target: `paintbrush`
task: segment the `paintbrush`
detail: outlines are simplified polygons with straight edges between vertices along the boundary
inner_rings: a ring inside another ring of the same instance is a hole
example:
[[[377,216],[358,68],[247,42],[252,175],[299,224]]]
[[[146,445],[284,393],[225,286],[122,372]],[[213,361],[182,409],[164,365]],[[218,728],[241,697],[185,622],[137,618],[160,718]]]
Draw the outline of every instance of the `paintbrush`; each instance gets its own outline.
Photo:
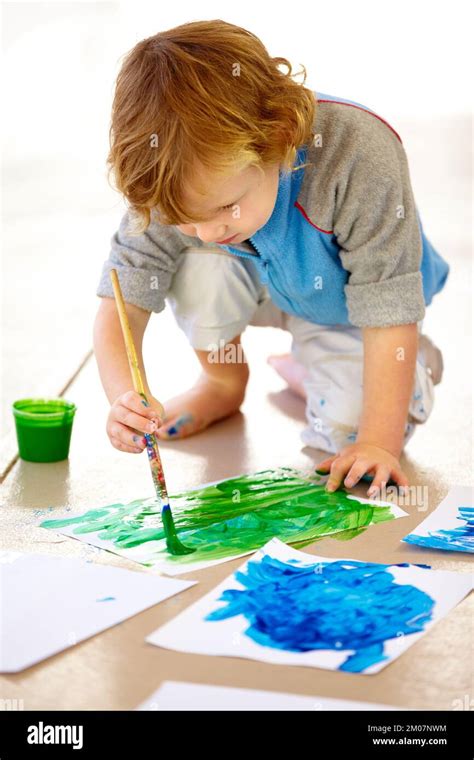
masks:
[[[178,555],[193,553],[195,549],[184,546],[178,538],[170,506],[164,474],[156,436],[145,432],[146,447],[153,481],[158,499],[161,506],[161,512],[167,547],[171,554]],[[134,342],[116,269],[112,269],[110,274],[129,364],[134,389],[141,397],[145,406],[149,406],[138,361]]]

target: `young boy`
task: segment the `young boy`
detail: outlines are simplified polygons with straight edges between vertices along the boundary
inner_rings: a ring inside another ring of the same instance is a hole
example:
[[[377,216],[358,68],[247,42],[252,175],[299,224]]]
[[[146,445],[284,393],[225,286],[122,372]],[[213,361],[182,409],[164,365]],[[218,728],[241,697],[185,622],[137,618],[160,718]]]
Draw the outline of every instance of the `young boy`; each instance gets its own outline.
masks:
[[[420,332],[426,306],[445,283],[449,267],[426,239],[412,193],[406,155],[399,136],[380,116],[361,104],[311,91],[293,81],[291,67],[285,59],[271,58],[261,42],[248,31],[222,21],[188,23],[140,42],[127,57],[118,76],[112,114],[110,164],[118,188],[130,205],[114,237],[97,293],[102,298],[94,330],[95,351],[103,384],[111,406],[106,428],[112,444],[120,450],[139,453],[146,446],[141,433],[155,431],[160,439],[189,436],[237,410],[244,397],[249,372],[245,361],[218,362],[219,348],[231,345],[240,349],[240,335],[248,324],[277,326],[292,332],[292,355],[268,360],[305,401],[308,426],[301,436],[306,444],[332,453],[318,467],[331,471],[327,488],[352,487],[365,473],[374,476],[368,495],[374,495],[391,479],[403,487],[409,483],[399,464],[400,453],[417,425],[426,421],[433,405],[433,387],[442,377],[441,352]],[[162,405],[150,391],[141,355],[142,338],[151,312],[162,311],[166,298],[201,362],[202,374],[194,388]],[[133,392],[109,275],[112,266],[118,271],[151,405],[147,410]]]

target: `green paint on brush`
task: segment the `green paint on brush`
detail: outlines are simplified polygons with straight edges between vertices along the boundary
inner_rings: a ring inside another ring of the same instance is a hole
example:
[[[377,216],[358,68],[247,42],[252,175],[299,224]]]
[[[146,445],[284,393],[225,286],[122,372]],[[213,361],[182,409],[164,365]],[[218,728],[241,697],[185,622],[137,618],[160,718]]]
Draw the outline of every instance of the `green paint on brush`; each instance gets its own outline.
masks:
[[[229,479],[217,484],[171,496],[175,524],[180,536],[194,553],[189,556],[172,556],[166,546],[166,537],[158,503],[152,499],[136,500],[128,504],[115,504],[62,520],[47,520],[41,523],[43,528],[58,529],[74,525],[74,536],[96,532],[101,540],[111,541],[115,549],[149,548],[144,564],[151,564],[164,558],[180,564],[218,559],[258,549],[274,536],[287,543],[303,546],[329,536],[345,541],[360,534],[367,526],[393,519],[390,507],[368,504],[349,498],[345,491],[327,492],[324,487],[290,468],[280,468]]]
[[[179,541],[170,507],[169,505],[164,505],[161,512],[167,548],[171,555],[182,556],[187,554],[194,553],[195,549],[190,547],[185,546]]]

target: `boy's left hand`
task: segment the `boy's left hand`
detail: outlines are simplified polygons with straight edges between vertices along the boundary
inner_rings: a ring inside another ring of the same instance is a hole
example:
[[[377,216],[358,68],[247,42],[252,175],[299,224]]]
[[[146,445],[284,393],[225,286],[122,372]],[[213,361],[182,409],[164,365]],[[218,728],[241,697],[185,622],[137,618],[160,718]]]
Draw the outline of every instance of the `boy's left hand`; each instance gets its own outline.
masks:
[[[367,492],[368,497],[376,496],[382,487],[392,480],[401,487],[407,487],[409,483],[405,474],[401,468],[398,460],[392,453],[375,445],[356,442],[343,448],[340,452],[327,458],[317,466],[317,470],[330,470],[330,475],[326,485],[328,491],[335,491],[341,484],[343,480],[346,488],[351,488],[367,473],[375,476]]]

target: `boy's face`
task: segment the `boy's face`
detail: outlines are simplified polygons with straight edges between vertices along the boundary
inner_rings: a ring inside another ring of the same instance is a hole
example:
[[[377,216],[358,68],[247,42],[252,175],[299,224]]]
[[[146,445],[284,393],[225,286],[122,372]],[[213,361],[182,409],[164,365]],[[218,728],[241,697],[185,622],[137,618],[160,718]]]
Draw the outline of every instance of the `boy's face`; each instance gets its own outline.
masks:
[[[179,230],[189,236],[197,237],[205,243],[239,243],[250,237],[267,223],[273,211],[278,193],[279,171],[279,164],[272,164],[263,168],[263,172],[254,167],[244,169],[226,179],[216,179],[202,170],[200,177],[206,191],[205,195],[200,195],[190,187],[186,189],[186,200],[190,208],[206,216],[206,221],[177,225]]]

